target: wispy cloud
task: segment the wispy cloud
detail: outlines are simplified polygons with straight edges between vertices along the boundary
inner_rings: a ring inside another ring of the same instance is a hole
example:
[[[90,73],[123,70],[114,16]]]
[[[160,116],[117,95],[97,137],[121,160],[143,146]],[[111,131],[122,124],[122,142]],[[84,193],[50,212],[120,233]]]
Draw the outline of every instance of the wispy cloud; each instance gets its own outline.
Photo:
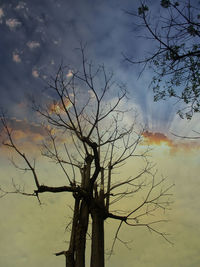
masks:
[[[52,144],[51,141],[50,134],[56,136],[56,142],[58,147],[64,143],[71,143],[71,138],[62,133],[64,131],[54,128],[49,125],[45,125],[32,122],[30,122],[27,120],[23,120],[15,118],[7,119],[7,124],[8,128],[11,133],[12,138],[17,147],[22,151],[30,154],[39,155],[41,154],[41,149],[44,148],[43,145],[45,142],[50,148]],[[3,145],[5,143],[9,143],[7,134],[4,130],[0,124],[0,155],[6,151],[7,151],[7,146]]]
[[[20,1],[16,7],[15,9],[17,10],[24,9],[26,7],[26,3],[22,1]]]
[[[8,120],[8,126],[12,133],[12,135],[13,139],[20,143],[23,142],[30,142],[37,143],[38,141],[42,141],[45,137],[47,135],[45,129],[40,125],[35,123],[31,123],[26,120],[21,120],[14,118]],[[2,142],[3,141],[6,139],[6,135],[4,133],[3,129],[0,129]]]
[[[60,114],[65,112],[64,109],[63,104],[60,102],[56,102],[49,105],[49,110],[50,114],[55,113]],[[65,108],[68,109],[72,106],[72,105],[71,101],[67,98],[64,100]]]
[[[40,43],[36,41],[31,41],[27,42],[27,45],[31,50],[36,48],[40,47]]]
[[[36,78],[40,77],[39,76],[39,73],[37,69],[33,69],[32,72],[32,76]]]
[[[11,18],[6,20],[6,25],[11,29],[9,30],[14,30],[19,26],[21,26],[21,22],[18,20],[14,18]]]
[[[90,98],[94,98],[95,96],[94,92],[92,90],[88,90],[88,92],[90,96]]]
[[[21,61],[20,55],[16,52],[13,52],[12,57],[13,61],[17,63],[20,63]]]
[[[69,78],[73,76],[73,73],[70,69],[66,75],[67,78]]]
[[[4,22],[3,21],[2,19],[4,16],[4,12],[2,8],[0,8],[0,23]]]

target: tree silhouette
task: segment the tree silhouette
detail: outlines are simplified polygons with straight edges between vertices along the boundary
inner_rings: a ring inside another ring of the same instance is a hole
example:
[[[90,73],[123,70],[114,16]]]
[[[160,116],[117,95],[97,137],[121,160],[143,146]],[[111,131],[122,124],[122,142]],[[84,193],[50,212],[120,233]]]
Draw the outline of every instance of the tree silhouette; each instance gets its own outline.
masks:
[[[154,14],[154,10],[150,10],[147,4],[143,1],[138,9],[138,13],[132,12],[127,12],[136,19],[137,28],[145,31],[144,36],[145,40],[150,40],[150,48],[147,56],[140,60],[130,58],[129,56],[125,56],[128,61],[132,63],[139,63],[150,66],[154,71],[155,74],[152,80],[152,85],[155,101],[164,100],[168,98],[176,98],[182,105],[178,112],[181,118],[191,119],[194,113],[200,111],[200,47],[199,43],[200,37],[200,10],[199,2],[190,0],[184,1],[178,1],[162,0],[160,3],[161,9]]]
[[[135,117],[132,117],[132,123],[126,123],[126,116],[129,111],[123,107],[127,92],[124,85],[114,81],[113,74],[106,71],[104,66],[95,66],[85,58],[84,48],[80,48],[82,61],[80,70],[75,70],[61,65],[56,74],[48,84],[48,89],[54,97],[53,101],[40,105],[34,102],[32,107],[41,117],[45,123],[44,128],[47,133],[47,138],[43,144],[42,155],[60,166],[66,179],[66,183],[60,186],[51,186],[44,184],[30,156],[23,152],[23,148],[18,146],[13,136],[12,126],[4,113],[1,118],[6,136],[4,145],[15,151],[19,157],[24,160],[26,167],[14,166],[32,174],[35,186],[32,193],[28,193],[13,183],[14,191],[7,191],[1,187],[2,197],[10,193],[36,196],[40,203],[40,195],[46,193],[71,193],[74,200],[74,205],[71,232],[69,246],[66,250],[55,253],[56,256],[65,255],[67,267],[85,267],[85,258],[86,238],[89,222],[92,221],[91,248],[91,255],[90,266],[101,267],[105,266],[104,253],[104,220],[116,220],[120,222],[114,237],[111,251],[112,255],[115,243],[119,238],[119,233],[122,225],[144,227],[168,240],[166,234],[159,230],[156,225],[166,220],[162,219],[151,220],[149,215],[161,210],[165,210],[170,203],[169,187],[163,187],[164,178],[157,179],[153,167],[148,160],[148,150],[143,151],[139,145],[142,139],[142,132],[136,129]],[[115,172],[129,161],[133,161],[138,157],[144,160],[144,168],[135,176],[123,177]],[[117,202],[127,197],[135,196],[136,194],[140,195],[137,202],[133,203],[132,210],[125,211],[122,216],[118,210],[111,209]]]

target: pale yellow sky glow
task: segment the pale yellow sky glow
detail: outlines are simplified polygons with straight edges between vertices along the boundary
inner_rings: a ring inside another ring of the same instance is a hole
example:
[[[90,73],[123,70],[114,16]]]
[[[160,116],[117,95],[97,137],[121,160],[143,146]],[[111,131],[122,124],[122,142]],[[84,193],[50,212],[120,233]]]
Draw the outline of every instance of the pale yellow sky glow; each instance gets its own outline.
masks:
[[[171,206],[171,211],[167,212],[167,218],[171,221],[160,225],[159,229],[163,229],[170,234],[169,238],[175,244],[172,246],[165,242],[162,238],[151,233],[146,229],[139,228],[123,227],[119,236],[123,241],[133,241],[127,244],[130,249],[127,249],[122,243],[118,242],[115,248],[115,254],[106,262],[108,267],[114,266],[121,267],[126,261],[126,266],[151,267],[159,266],[166,267],[170,266],[174,267],[181,266],[198,266],[200,245],[198,237],[200,233],[199,227],[200,219],[199,211],[200,205],[200,193],[199,195],[200,182],[199,175],[200,171],[199,162],[200,158],[198,150],[178,150],[172,154],[169,147],[166,142],[153,145],[152,160],[157,163],[158,175],[162,175],[167,178],[166,183],[171,184],[176,183],[172,190],[174,203]],[[44,205],[40,206],[35,198],[16,195],[8,195],[0,200],[1,216],[3,219],[0,223],[1,238],[0,247],[2,255],[0,261],[0,266],[7,266],[8,261],[10,266],[23,267],[28,266],[32,267],[39,266],[63,266],[64,262],[64,258],[60,257],[56,257],[52,254],[65,248],[66,244],[65,242],[69,237],[69,233],[64,231],[72,213],[69,207],[73,203],[70,194],[63,194],[58,195],[46,194],[40,197]],[[15,177],[16,184],[26,184],[27,190],[31,188],[33,184],[29,177],[10,166],[5,158],[5,152],[0,154],[2,165],[1,172],[2,182],[2,187],[11,189],[11,179]],[[63,184],[65,180],[60,169],[52,164],[46,163],[39,157],[36,163],[41,176],[45,181],[54,184]],[[114,232],[117,226],[116,222],[110,220],[105,223],[106,233],[106,249],[110,248]],[[134,172],[135,168],[138,164],[135,158],[126,168],[122,170],[120,176],[125,177]],[[120,204],[122,208],[127,208],[130,204],[134,206],[134,201],[130,199]]]

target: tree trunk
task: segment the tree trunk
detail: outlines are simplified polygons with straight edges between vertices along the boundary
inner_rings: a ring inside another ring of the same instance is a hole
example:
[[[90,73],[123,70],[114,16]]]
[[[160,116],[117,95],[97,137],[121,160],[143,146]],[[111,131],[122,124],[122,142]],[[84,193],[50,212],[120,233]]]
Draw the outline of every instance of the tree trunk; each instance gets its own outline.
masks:
[[[104,224],[104,219],[99,209],[94,209],[92,212],[92,238],[91,257],[91,261],[90,266],[93,267],[104,267]]]
[[[80,210],[79,219],[77,227],[76,235],[75,254],[75,267],[85,267],[85,254],[86,240],[86,236],[88,227],[89,211],[87,203],[86,204],[85,200],[82,200]]]
[[[74,267],[74,254],[72,252],[68,251],[67,252],[65,256],[66,258],[66,267]]]
[[[104,253],[104,215],[105,211],[104,194],[104,170],[105,169],[101,168],[101,182],[99,194],[98,195],[97,189],[98,188],[94,189],[95,196],[93,204],[91,208],[92,224],[92,240],[91,255],[91,259],[90,266],[93,267],[103,267],[105,266]]]
[[[74,267],[75,265],[75,260],[74,262],[75,254],[75,242],[77,227],[78,222],[79,218],[79,205],[80,201],[79,197],[75,197],[74,212],[72,226],[70,242],[69,249],[66,254],[66,267]]]

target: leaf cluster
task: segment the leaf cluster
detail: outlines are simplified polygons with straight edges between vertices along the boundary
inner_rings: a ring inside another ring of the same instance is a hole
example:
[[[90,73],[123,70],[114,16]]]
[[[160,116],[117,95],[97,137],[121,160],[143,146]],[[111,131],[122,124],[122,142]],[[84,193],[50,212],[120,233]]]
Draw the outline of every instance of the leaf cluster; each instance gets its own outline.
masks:
[[[142,32],[148,32],[144,37],[152,42],[150,57],[149,54],[141,60],[133,60],[128,57],[125,58],[132,63],[140,63],[144,65],[144,69],[147,65],[155,72],[151,85],[153,89],[155,101],[164,100],[168,98],[176,98],[180,104],[178,114],[183,118],[191,119],[194,113],[200,112],[200,41],[200,12],[199,3],[188,0],[185,2],[180,1],[162,0],[160,3],[160,12],[158,16],[154,15],[154,10],[152,10],[143,2],[141,6],[138,9],[138,14],[128,12],[139,20],[139,24],[136,25],[139,26]]]

